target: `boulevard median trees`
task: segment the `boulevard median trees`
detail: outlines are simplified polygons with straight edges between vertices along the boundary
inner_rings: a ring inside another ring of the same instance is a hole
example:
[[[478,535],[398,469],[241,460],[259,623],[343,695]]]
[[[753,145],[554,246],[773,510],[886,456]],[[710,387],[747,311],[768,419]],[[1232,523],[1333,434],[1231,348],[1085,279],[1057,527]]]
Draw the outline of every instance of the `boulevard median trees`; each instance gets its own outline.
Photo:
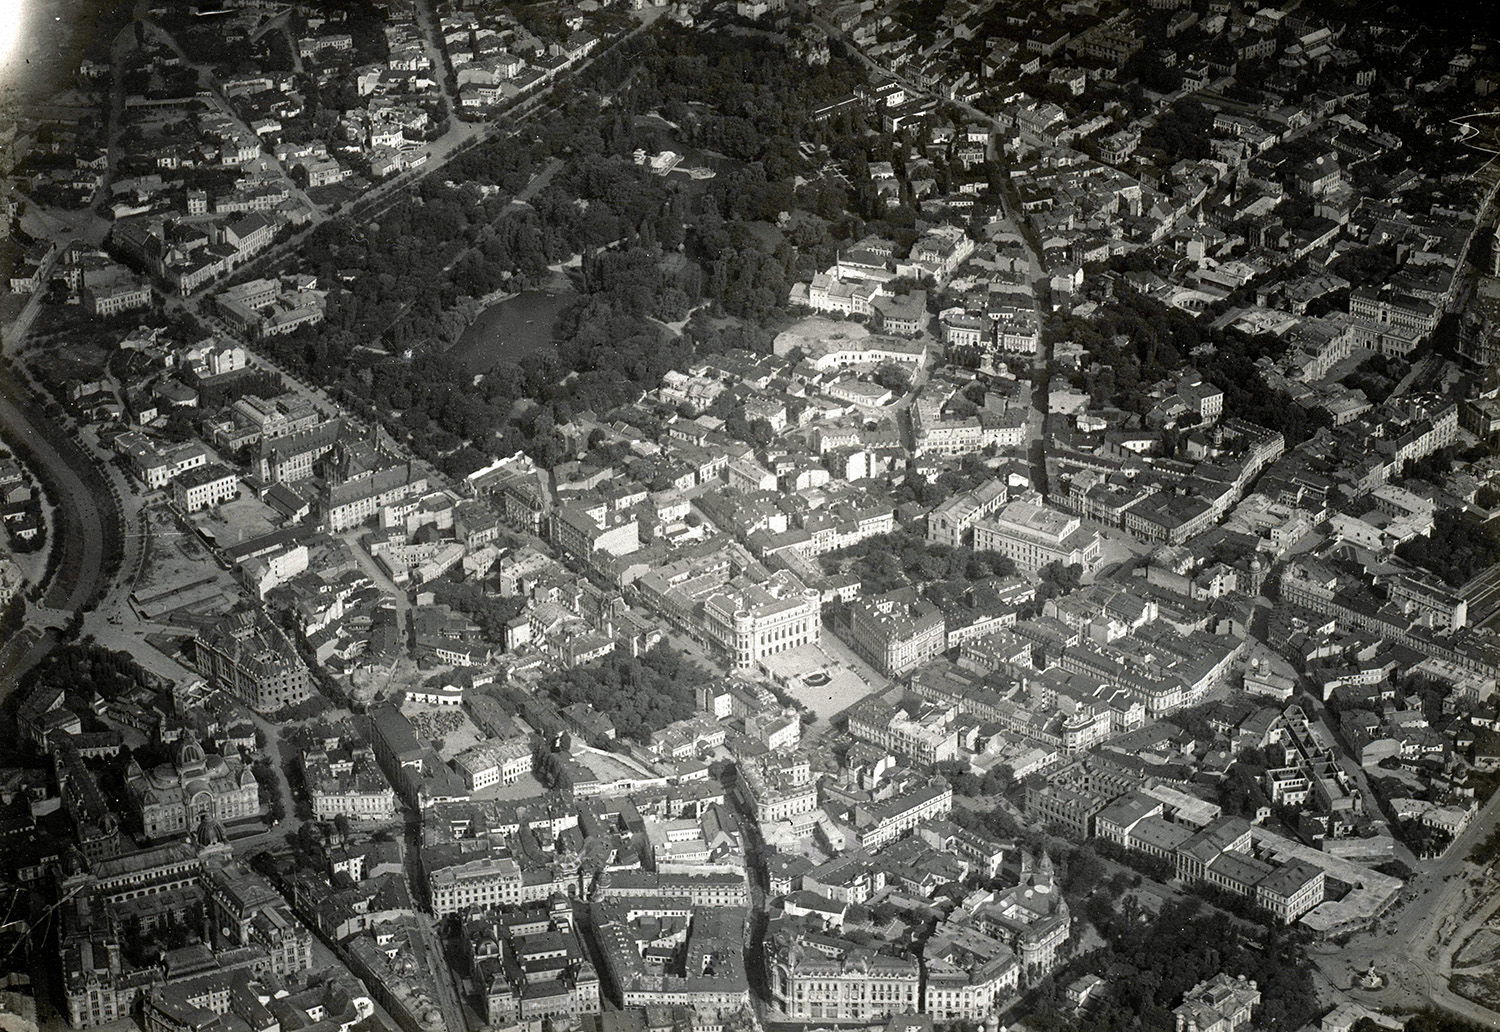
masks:
[[[1495,827],[1487,837],[1474,845],[1467,857],[1469,861],[1488,868],[1500,862],[1500,827]]]

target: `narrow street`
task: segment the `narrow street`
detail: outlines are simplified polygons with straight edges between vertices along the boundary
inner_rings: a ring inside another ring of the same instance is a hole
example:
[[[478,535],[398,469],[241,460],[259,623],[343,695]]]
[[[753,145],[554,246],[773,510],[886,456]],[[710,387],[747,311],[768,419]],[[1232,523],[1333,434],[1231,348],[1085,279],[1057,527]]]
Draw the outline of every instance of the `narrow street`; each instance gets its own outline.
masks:
[[[760,1022],[766,1020],[772,1004],[768,967],[766,961],[766,938],[769,916],[769,881],[766,863],[767,850],[756,815],[746,803],[741,792],[730,788],[727,794],[729,802],[738,816],[743,830],[746,865],[746,884],[749,895],[749,912],[745,932],[745,967],[753,1011]]]
[[[375,218],[383,206],[394,203],[399,194],[437,172],[451,160],[496,137],[518,133],[533,119],[548,110],[548,103],[559,88],[606,53],[649,28],[666,9],[655,7],[642,12],[643,23],[597,51],[574,69],[521,100],[492,121],[485,123],[460,120],[454,115],[445,134],[427,147],[428,160],[418,168],[396,175],[357,198],[350,206],[361,219]],[[284,241],[269,248],[240,267],[238,273],[254,271],[263,274],[285,260],[330,216],[324,209],[315,208],[313,220]]]
[[[111,78],[107,136],[108,166],[100,191],[101,196],[108,197],[117,166],[124,154],[120,141],[123,133],[123,118],[125,102],[124,65],[129,54],[137,49],[136,37],[137,27],[145,16],[148,8],[147,0],[136,0],[133,9],[131,22],[124,26],[116,36],[111,48]]]
[[[17,317],[5,328],[0,339],[0,352],[13,360],[19,352],[20,346],[26,339],[41,307],[44,290],[39,289],[31,293]],[[52,272],[72,237],[71,228],[65,226],[53,239],[58,245],[55,252],[40,268],[37,278],[39,284],[50,283]],[[28,211],[22,221],[23,227],[28,220],[45,219],[46,211],[28,201]]]
[[[362,572],[368,576],[382,592],[391,596],[394,601],[398,626],[405,633],[410,626],[411,612],[411,602],[407,591],[394,583],[386,572],[366,549],[359,533],[351,532],[339,536],[350,547]]]
[[[265,170],[274,170],[284,180],[294,196],[310,211],[315,222],[326,220],[327,215],[289,176],[287,171],[273,155],[263,150],[259,157],[259,166]],[[146,20],[146,28],[171,50],[187,66],[198,70],[201,80],[205,74],[213,82],[211,67],[191,61],[173,36],[165,29],[154,22]],[[211,101],[221,115],[234,123],[237,129],[249,136],[256,136],[253,132],[219,91],[215,84],[200,93],[200,97]]]
[[[456,124],[458,113],[461,109],[460,97],[450,88],[450,79],[447,73],[439,24],[433,8],[433,0],[416,0],[414,7],[422,32],[426,54],[433,66],[433,75],[439,82],[452,119]]]

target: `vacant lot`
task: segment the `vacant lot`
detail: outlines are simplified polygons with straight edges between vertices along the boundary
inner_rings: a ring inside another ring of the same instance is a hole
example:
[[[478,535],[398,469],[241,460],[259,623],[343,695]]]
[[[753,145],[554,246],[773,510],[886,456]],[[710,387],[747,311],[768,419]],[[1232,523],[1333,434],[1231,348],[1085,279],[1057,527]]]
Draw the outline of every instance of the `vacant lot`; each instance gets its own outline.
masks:
[[[573,757],[603,780],[610,781],[622,778],[637,778],[651,775],[639,765],[627,759],[597,749],[587,748],[578,750]]]
[[[222,547],[231,547],[276,530],[280,525],[280,519],[276,512],[249,493],[243,492],[239,497],[208,510],[204,510],[192,516],[193,524]]]
[[[137,611],[151,619],[165,618],[176,609],[190,607],[196,615],[218,614],[229,610],[241,597],[239,586],[230,574],[213,561],[206,548],[194,536],[184,532],[179,524],[162,507],[147,510],[150,527],[146,558],[132,595]]]
[[[490,800],[513,800],[530,798],[544,794],[546,790],[532,775],[526,774],[510,785],[501,785],[497,784],[473,793],[471,798],[479,801]]]

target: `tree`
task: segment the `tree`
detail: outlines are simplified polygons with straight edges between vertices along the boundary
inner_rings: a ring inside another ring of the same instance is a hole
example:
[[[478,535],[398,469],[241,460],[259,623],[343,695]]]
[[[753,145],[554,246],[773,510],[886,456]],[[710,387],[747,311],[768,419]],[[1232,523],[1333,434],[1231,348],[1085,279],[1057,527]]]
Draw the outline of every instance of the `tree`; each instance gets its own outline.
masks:
[[[775,439],[775,430],[767,419],[758,417],[749,422],[749,443],[761,448],[769,446]]]
[[[1086,896],[1104,881],[1107,869],[1095,851],[1086,844],[1076,847],[1068,856],[1064,888],[1074,896]]]
[[[1436,512],[1433,531],[1426,537],[1414,537],[1397,546],[1396,553],[1399,557],[1435,573],[1453,587],[1461,586],[1483,570],[1500,560],[1500,529],[1465,512],[1441,509]]]
[[[874,372],[874,379],[877,384],[895,394],[903,394],[910,386],[911,378],[908,372],[900,366],[887,362],[878,366]]]

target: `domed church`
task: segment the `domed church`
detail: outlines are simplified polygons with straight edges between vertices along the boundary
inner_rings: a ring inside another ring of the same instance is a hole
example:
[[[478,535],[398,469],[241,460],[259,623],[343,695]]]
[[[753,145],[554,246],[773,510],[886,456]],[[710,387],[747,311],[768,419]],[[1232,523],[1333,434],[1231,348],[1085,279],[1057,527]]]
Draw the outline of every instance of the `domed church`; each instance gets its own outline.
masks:
[[[133,757],[125,773],[126,788],[132,807],[140,819],[145,835],[151,839],[190,833],[206,819],[211,822],[226,822],[256,815],[260,807],[258,784],[252,772],[237,758],[229,759],[216,755],[207,756],[196,742],[186,739],[179,745],[173,762],[145,771]]]

